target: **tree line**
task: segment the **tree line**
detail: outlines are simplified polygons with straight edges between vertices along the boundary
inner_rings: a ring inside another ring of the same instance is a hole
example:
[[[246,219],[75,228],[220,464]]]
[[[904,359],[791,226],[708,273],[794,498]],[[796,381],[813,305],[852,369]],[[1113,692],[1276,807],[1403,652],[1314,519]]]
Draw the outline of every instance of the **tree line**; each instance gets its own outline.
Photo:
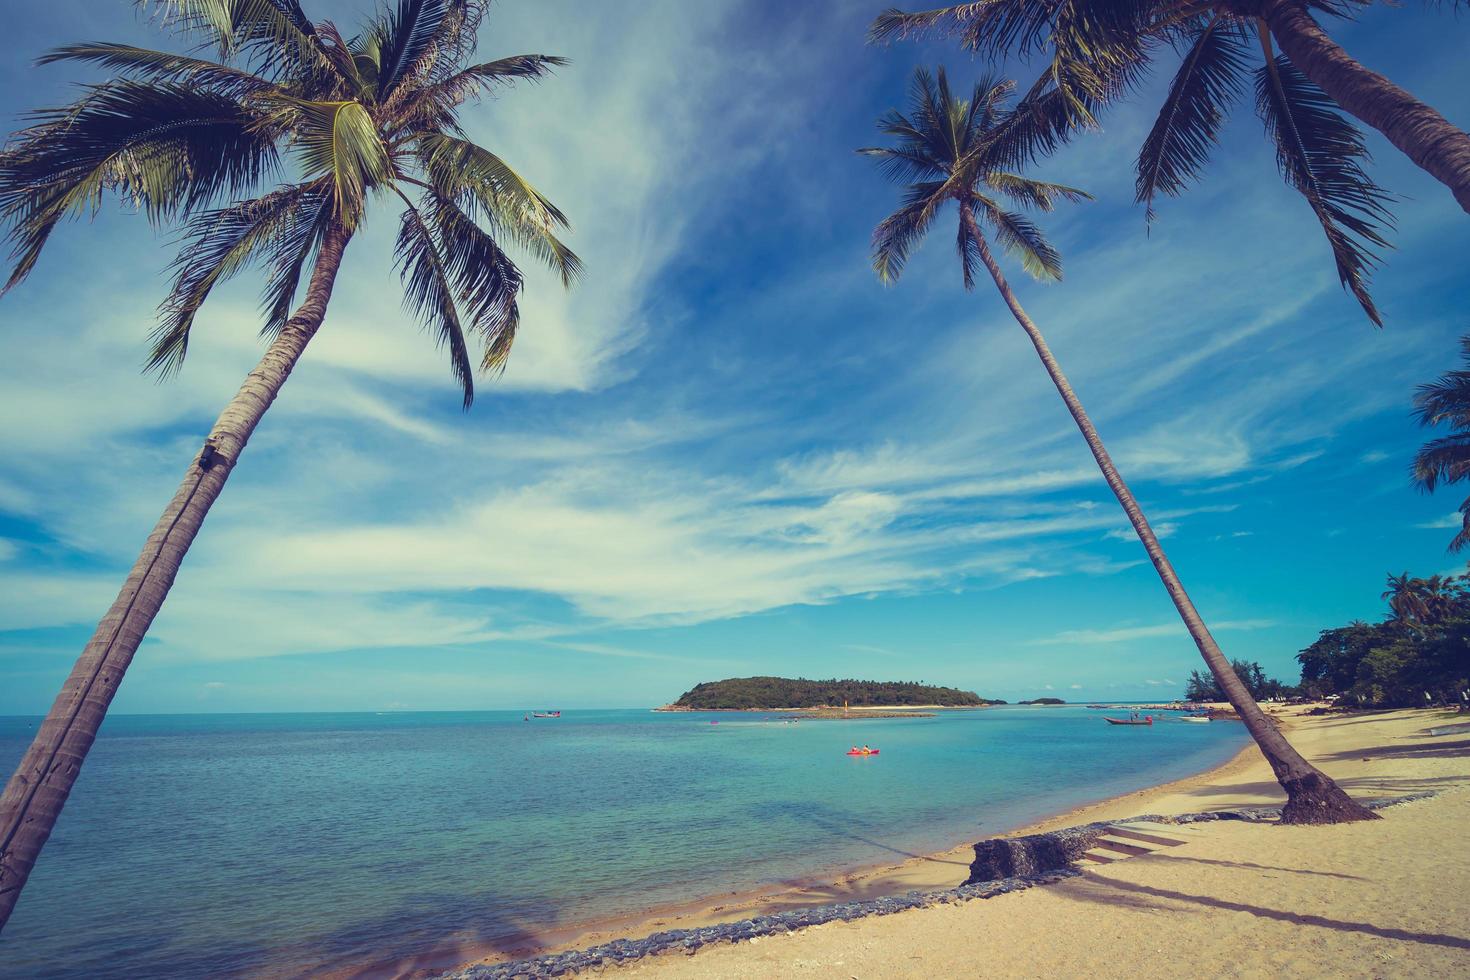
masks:
[[[972,707],[1000,703],[983,698],[972,692],[911,682],[884,682],[849,679],[810,680],[763,676],[700,683],[680,697],[674,706],[696,710],[800,708],[849,705],[857,707],[931,705],[950,707]]]

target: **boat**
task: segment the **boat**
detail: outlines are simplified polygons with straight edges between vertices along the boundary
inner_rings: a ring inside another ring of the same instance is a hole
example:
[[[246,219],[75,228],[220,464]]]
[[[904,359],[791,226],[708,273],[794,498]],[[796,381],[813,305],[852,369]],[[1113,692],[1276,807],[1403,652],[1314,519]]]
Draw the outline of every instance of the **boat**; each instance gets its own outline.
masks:
[[[879,754],[879,749],[872,749],[868,750],[848,750],[845,755],[862,757],[871,755],[875,756]]]
[[[532,712],[531,718],[561,718],[561,710],[556,711],[546,712]]]
[[[1210,722],[1210,718],[1206,715],[1186,715],[1179,719],[1186,722],[1205,723]]]
[[[1151,726],[1153,722],[1152,716],[1147,716],[1142,719],[1119,719],[1105,716],[1104,720],[1112,725],[1135,726]]]

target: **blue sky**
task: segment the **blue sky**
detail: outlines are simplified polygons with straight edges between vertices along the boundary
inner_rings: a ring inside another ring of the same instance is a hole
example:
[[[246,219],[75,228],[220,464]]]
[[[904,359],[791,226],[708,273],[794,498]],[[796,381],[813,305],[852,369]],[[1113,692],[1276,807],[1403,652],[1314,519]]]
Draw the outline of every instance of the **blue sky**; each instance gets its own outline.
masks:
[[[557,53],[574,65],[468,113],[469,132],[518,166],[571,215],[589,276],[572,295],[534,274],[509,372],[462,415],[446,363],[401,307],[390,255],[396,216],[384,209],[351,246],[326,325],[232,476],[114,703],[121,712],[655,705],[708,678],[761,673],[920,679],[1000,697],[1147,698],[1176,695],[1198,657],[1025,338],[993,291],[963,292],[945,223],[894,288],[880,288],[868,267],[867,237],[897,196],[853,149],[875,141],[874,118],[900,102],[915,65],[944,63],[960,79],[986,68],[945,44],[868,48],[863,30],[883,3],[644,0],[500,0],[482,32],[481,54]],[[1452,366],[1467,319],[1470,225],[1446,192],[1373,135],[1376,178],[1401,197],[1394,249],[1375,281],[1387,328],[1376,332],[1340,288],[1309,209],[1282,185],[1249,103],[1240,104],[1206,182],[1165,204],[1151,235],[1131,197],[1131,165],[1158,91],[1139,96],[1035,173],[1090,189],[1098,200],[1043,219],[1066,258],[1066,282],[1043,287],[1011,272],[1227,653],[1295,679],[1294,654],[1326,626],[1379,614],[1386,571],[1443,572],[1463,565],[1444,551],[1457,495],[1420,496],[1404,474],[1421,435],[1408,416],[1413,386]],[[259,354],[253,278],[218,295],[202,316],[184,373],[163,384],[138,372],[170,253],[168,236],[112,206],[93,223],[64,227],[29,282],[0,303],[0,713],[44,712],[217,412]],[[1412,5],[1332,28],[1349,50],[1468,127],[1464,20]],[[24,109],[63,101],[77,68],[32,68],[28,56],[69,40],[161,41],[123,0],[63,0],[14,16],[0,76],[0,113],[12,130]],[[348,25],[366,5],[339,1],[305,6]]]

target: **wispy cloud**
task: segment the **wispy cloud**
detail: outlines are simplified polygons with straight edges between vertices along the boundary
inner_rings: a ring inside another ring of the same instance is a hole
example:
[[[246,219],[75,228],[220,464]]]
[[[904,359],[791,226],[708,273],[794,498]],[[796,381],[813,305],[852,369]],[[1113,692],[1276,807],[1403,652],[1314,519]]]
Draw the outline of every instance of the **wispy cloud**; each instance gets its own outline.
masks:
[[[1188,639],[1188,633],[1182,623],[1171,622],[1153,625],[1118,627],[1110,629],[1067,630],[1032,641],[1034,645],[1090,645],[1119,643],[1160,638],[1173,638]],[[1266,629],[1278,625],[1275,621],[1260,619],[1256,620],[1222,620],[1209,623],[1211,631],[1248,631]]]

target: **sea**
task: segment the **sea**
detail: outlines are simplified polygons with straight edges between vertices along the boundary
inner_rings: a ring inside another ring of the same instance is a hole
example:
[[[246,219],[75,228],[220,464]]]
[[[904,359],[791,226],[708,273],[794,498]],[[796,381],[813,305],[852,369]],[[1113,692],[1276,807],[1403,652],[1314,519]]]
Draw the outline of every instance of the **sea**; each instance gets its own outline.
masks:
[[[1248,740],[1239,723],[1186,724],[1167,717],[1151,727],[1109,727],[1098,710],[1070,707],[992,707],[914,719],[787,722],[775,713],[656,713],[645,710],[567,710],[561,718],[527,720],[524,711],[109,716],[0,943],[0,978],[391,976],[389,964],[411,958],[452,968],[457,950],[516,951],[582,923],[939,852],[1082,804],[1192,774],[1227,760]],[[0,773],[10,774],[39,724],[39,718],[0,717]],[[881,754],[856,759],[845,752],[866,743]]]

